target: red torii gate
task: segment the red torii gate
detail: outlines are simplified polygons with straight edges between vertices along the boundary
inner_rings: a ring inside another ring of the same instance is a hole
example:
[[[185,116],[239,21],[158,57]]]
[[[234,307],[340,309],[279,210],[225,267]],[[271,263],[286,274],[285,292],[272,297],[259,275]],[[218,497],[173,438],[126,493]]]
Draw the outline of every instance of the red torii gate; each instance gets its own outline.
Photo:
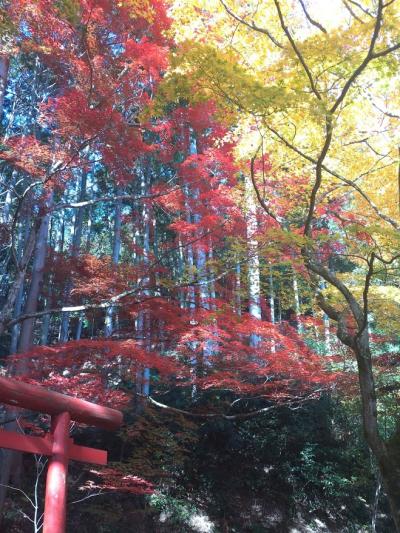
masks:
[[[0,448],[6,448],[26,452],[50,456],[46,485],[43,533],[64,533],[66,524],[67,475],[69,459],[103,465],[107,465],[107,455],[106,451],[75,445],[73,439],[69,438],[69,425],[71,420],[106,429],[113,430],[121,426],[123,419],[123,414],[119,411],[32,385],[0,376],[0,402],[9,405],[51,415],[51,431],[44,437],[29,436],[0,429]]]

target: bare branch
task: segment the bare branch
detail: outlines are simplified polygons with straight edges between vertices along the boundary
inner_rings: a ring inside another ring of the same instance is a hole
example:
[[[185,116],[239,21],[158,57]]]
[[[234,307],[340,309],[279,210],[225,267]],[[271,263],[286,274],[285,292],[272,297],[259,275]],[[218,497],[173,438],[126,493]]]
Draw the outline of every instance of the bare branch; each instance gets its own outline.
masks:
[[[94,205],[98,203],[107,202],[130,201],[137,202],[137,201],[153,199],[161,197],[177,191],[180,187],[177,186],[165,191],[158,193],[138,196],[134,195],[127,195],[105,196],[89,200],[74,202],[61,203],[54,206],[50,211],[53,211],[70,208],[80,208]]]
[[[304,234],[309,236],[311,232],[311,226],[315,208],[316,204],[316,200],[317,194],[322,182],[322,178],[323,162],[326,156],[332,141],[333,127],[332,116],[328,113],[325,118],[325,127],[326,131],[324,144],[320,154],[316,162],[316,178],[310,197],[310,201],[309,210],[305,221],[304,230]]]
[[[263,197],[262,197],[255,179],[255,173],[254,168],[255,160],[259,152],[261,145],[260,145],[255,154],[251,159],[250,170],[250,175],[253,186],[258,200],[261,206],[268,215],[276,221],[280,223],[277,216],[271,210],[266,203]]]
[[[319,100],[323,100],[315,84],[311,71],[298,47],[285,23],[279,2],[278,0],[274,0],[280,22],[281,27],[289,41],[305,72],[309,80],[310,86],[312,91]]]
[[[372,18],[373,18],[373,14],[371,14],[371,12],[356,1],[354,0],[346,0],[350,3],[358,8],[364,13]]]
[[[68,501],[68,505],[79,503],[92,498],[95,497],[102,495],[108,495],[112,494],[112,492],[108,493],[100,490],[100,491],[96,493],[92,493],[81,498],[80,499],[69,502]]]
[[[250,24],[245,20],[233,12],[226,4],[224,0],[220,0],[221,5],[222,5],[227,13],[233,18],[241,24],[242,24],[253,30],[266,35],[273,43],[273,44],[282,49],[284,48],[267,29],[257,26],[253,20]]]
[[[369,308],[368,299],[369,290],[374,271],[374,267],[375,253],[372,251],[371,258],[368,262],[368,270],[365,279],[364,287],[363,292],[363,312],[364,318],[363,323],[359,329],[356,335],[356,339],[360,338],[363,333],[366,329],[368,325],[368,306]]]
[[[383,9],[382,0],[378,0],[378,11],[376,16],[376,20],[368,51],[364,59],[348,79],[343,88],[340,94],[330,110],[333,115],[343,101],[354,82],[357,78],[365,69],[372,59],[386,55],[400,46],[400,44],[385,50],[379,53],[374,53],[374,48],[380,32],[382,21],[382,15]]]
[[[324,33],[327,33],[327,31],[322,24],[312,18],[308,12],[304,0],[299,0],[300,3],[304,13],[308,21],[313,25],[319,29]]]
[[[315,398],[318,393],[314,393],[306,397],[288,401],[281,404],[277,404],[246,413],[241,413],[234,415],[229,415],[221,413],[197,413],[169,406],[159,402],[148,396],[143,396],[150,404],[172,413],[198,419],[215,419],[221,418],[227,420],[247,420],[269,412],[283,406],[287,407],[292,405],[300,405]]]
[[[346,0],[342,0],[342,2],[346,9],[348,10],[352,17],[362,24],[366,24],[365,23],[360,17],[358,17],[349,5],[347,1]]]

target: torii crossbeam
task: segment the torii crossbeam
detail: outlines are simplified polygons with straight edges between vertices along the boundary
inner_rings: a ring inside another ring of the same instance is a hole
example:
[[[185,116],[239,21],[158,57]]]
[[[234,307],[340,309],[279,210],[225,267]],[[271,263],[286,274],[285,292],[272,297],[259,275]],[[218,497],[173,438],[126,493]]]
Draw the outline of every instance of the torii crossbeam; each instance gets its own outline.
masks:
[[[70,459],[89,463],[107,465],[107,451],[75,445],[73,439],[69,438],[69,425],[71,420],[110,430],[117,429],[123,423],[123,416],[121,412],[83,400],[11,379],[0,377],[0,402],[9,405],[51,415],[51,432],[44,437],[27,436],[19,433],[0,430],[0,447],[31,453],[45,455],[50,457],[46,481],[46,486],[43,533],[65,533],[66,522],[67,476],[68,464]]]

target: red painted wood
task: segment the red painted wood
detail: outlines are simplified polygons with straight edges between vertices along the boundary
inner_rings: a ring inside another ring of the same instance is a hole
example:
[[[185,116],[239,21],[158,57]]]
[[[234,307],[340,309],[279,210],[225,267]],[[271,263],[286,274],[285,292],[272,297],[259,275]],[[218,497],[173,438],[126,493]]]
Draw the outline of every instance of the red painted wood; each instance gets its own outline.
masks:
[[[23,452],[43,455],[48,456],[52,454],[52,439],[45,438],[25,435],[10,431],[0,430],[0,448],[4,448],[16,450]]]
[[[52,455],[53,440],[51,436],[39,437],[24,435],[14,432],[6,431],[0,429],[0,448],[4,448],[16,450],[27,453],[33,453],[48,456]],[[103,465],[107,465],[107,453],[106,451],[78,445],[74,444],[72,439],[68,439],[68,455],[69,459],[94,464]]]
[[[116,429],[123,423],[123,414],[119,411],[97,405],[89,402],[14,380],[0,377],[0,402],[17,407],[52,415],[52,426],[51,435],[44,438],[19,434],[0,430],[0,447],[26,452],[51,456],[47,473],[43,533],[65,533],[66,521],[67,477],[69,459],[103,465],[107,465],[107,455],[106,451],[75,445],[69,437],[69,426],[71,419],[80,422],[108,429]]]
[[[69,450],[69,458],[76,461],[85,462],[92,464],[103,465],[103,466],[107,465],[107,451],[102,450],[83,446],[72,444]]]
[[[66,528],[67,483],[68,461],[69,435],[70,416],[68,412],[64,412],[52,417],[52,431],[53,441],[52,452],[53,454],[50,460],[47,473],[43,531],[43,533],[64,533]]]
[[[0,402],[34,411],[55,415],[65,412],[70,413],[71,419],[80,422],[110,430],[116,429],[121,426],[123,420],[123,416],[121,412],[110,408],[105,407],[83,400],[45,389],[41,387],[2,377],[0,377]]]

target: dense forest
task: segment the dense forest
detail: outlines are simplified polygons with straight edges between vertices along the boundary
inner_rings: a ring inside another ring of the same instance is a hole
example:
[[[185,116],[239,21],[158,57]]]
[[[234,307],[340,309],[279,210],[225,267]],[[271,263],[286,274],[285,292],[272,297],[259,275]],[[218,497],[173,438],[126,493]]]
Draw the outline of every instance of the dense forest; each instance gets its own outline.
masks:
[[[114,533],[400,532],[400,332],[400,0],[88,0],[0,0],[0,375],[123,411],[124,423],[116,432],[71,422],[70,433],[76,443],[109,451],[109,463],[104,468],[71,460],[68,478],[67,531]],[[42,531],[47,457],[0,449],[0,530],[11,533]],[[0,424],[4,430],[39,436],[49,431],[50,419],[47,414],[0,404]]]

